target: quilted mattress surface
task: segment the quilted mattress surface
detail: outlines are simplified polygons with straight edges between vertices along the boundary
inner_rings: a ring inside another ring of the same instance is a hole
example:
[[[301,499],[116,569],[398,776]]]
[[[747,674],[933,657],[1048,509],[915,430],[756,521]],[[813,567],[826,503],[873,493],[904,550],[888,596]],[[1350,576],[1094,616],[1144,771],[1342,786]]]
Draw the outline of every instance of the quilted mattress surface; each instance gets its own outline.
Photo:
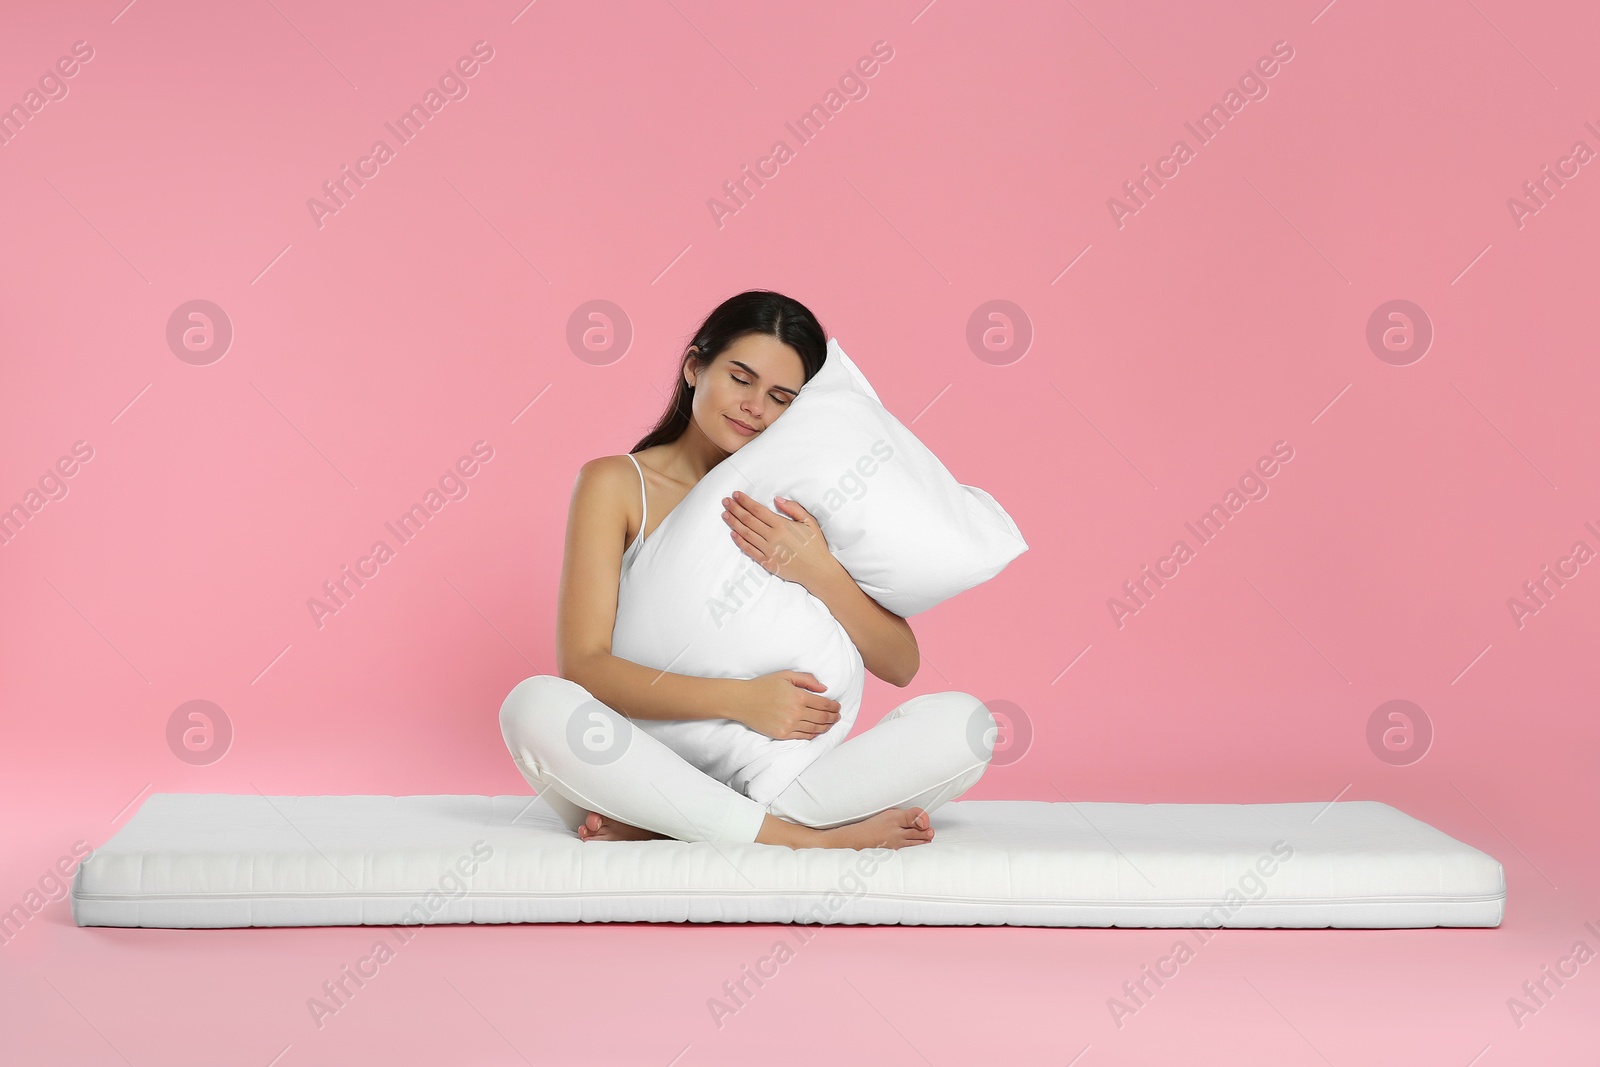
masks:
[[[1006,800],[950,802],[934,812],[935,841],[901,850],[790,849],[783,846],[674,841],[582,842],[538,798],[512,795],[308,796],[156,793],[77,869],[70,898],[77,925],[181,928],[438,923],[575,922],[724,922],[1131,927],[1494,927],[1502,921],[1506,892],[1503,868],[1494,858],[1384,803],[1370,800],[1265,804],[1156,804]]]

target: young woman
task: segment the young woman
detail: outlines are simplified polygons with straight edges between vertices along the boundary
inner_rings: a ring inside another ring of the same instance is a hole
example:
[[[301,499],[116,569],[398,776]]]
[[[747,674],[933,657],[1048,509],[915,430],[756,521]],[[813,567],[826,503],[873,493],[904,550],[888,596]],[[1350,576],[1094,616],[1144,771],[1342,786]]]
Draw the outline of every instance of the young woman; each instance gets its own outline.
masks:
[[[657,425],[628,455],[597,458],[580,468],[571,499],[559,593],[556,653],[559,674],[525,678],[507,697],[499,714],[503,737],[522,775],[584,841],[662,838],[778,844],[792,847],[899,848],[933,840],[929,812],[972,786],[987,767],[995,734],[994,720],[982,703],[961,692],[933,693],[907,700],[876,725],[823,754],[766,807],[700,770],[628,719],[731,718],[775,739],[815,738],[838,722],[840,706],[812,674],[788,670],[749,679],[703,678],[660,671],[610,654],[621,576],[645,541],[702,476],[777,420],[826,358],[826,336],[805,306],[776,292],[754,289],[725,300],[702,324],[679,366],[675,394]],[[828,549],[816,520],[795,502],[780,501],[781,514],[738,491],[722,501],[730,536],[747,555],[781,578],[798,582],[825,603],[856,645],[868,671],[898,687],[909,685],[919,666],[919,651],[908,623],[867,597]],[[598,756],[583,741],[594,730],[619,741]]]

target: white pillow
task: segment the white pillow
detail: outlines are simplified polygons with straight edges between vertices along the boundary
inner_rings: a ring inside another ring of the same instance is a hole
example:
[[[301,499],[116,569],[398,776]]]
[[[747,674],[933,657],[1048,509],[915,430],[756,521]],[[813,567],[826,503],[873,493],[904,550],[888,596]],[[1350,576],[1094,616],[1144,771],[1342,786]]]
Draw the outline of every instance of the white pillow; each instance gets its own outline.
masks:
[[[910,617],[991,578],[1028,548],[1015,523],[988,492],[958,483],[940,461],[886,409],[857,367],[830,337],[825,364],[767,429],[709,471],[659,525],[622,576],[611,653],[661,670],[702,677],[746,679],[786,669],[813,673],[841,705],[841,719],[816,739],[775,740],[730,719],[632,721],[704,771],[763,804],[769,803],[811,762],[847,738],[859,710],[866,674],[858,651],[824,604],[799,585],[772,575],[739,548],[722,518],[722,498],[739,489],[777,513],[775,495],[796,500],[816,517],[831,551],[867,594],[894,613]]]

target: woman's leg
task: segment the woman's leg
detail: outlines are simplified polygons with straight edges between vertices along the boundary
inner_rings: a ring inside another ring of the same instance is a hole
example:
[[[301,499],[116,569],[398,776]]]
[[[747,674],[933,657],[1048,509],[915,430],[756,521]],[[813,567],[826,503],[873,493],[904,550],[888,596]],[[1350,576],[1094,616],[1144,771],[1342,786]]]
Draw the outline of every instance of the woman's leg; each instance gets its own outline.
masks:
[[[983,703],[969,694],[954,691],[920,695],[900,704],[875,725],[819,757],[767,807],[770,813],[820,830],[855,822],[890,808],[921,808],[928,813],[975,785],[988,765],[997,733],[997,723]]]
[[[524,679],[508,694],[499,713],[503,737],[520,772],[553,806],[574,833],[588,811],[684,841],[754,842],[767,816],[764,806],[694,767],[666,745],[590,695],[581,685],[568,679],[542,675]]]

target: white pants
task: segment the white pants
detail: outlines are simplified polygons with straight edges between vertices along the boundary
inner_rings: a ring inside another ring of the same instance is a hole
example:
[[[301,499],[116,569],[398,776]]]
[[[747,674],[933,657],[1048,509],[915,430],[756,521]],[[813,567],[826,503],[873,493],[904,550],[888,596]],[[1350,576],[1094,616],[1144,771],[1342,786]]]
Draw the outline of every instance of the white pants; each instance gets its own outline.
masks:
[[[820,830],[859,821],[891,808],[920,807],[929,812],[975,785],[987,766],[997,732],[997,723],[980,700],[959,691],[914,696],[891,711],[877,724],[824,753],[766,807],[705,773],[657,739],[602,703],[575,681],[541,674],[521,681],[508,695],[499,713],[503,737],[518,769],[575,833],[589,810],[682,841],[754,842],[767,813]],[[609,721],[596,724],[596,713]]]

